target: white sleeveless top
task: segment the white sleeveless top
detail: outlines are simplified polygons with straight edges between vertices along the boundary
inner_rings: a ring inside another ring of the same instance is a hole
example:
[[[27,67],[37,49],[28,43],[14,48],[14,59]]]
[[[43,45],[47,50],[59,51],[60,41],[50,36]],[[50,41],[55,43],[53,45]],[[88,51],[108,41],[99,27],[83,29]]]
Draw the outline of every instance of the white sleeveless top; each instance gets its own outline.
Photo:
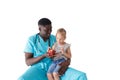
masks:
[[[56,60],[64,58],[66,61],[67,59],[67,57],[63,56],[65,55],[62,55],[61,49],[62,47],[65,54],[67,50],[70,46],[70,44],[66,43],[63,45],[62,46],[60,45],[56,42],[54,45],[55,45],[54,48],[55,46],[54,51],[55,49],[56,53],[61,54],[58,58],[57,56],[52,59],[55,60]]]

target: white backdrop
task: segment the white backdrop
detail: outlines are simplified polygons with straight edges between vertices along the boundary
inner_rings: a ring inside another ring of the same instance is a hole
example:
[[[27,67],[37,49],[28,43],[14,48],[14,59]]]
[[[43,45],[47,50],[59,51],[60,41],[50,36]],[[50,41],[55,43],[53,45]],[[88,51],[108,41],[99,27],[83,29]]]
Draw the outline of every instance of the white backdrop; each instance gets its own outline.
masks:
[[[53,27],[53,32],[51,33],[55,34],[57,29],[61,27],[64,27],[67,31],[67,37],[66,41],[70,43],[71,43],[72,58],[72,62],[70,66],[76,69],[84,72],[87,74],[88,80],[120,80],[119,74],[120,70],[120,55],[119,57],[120,51],[120,4],[119,0],[58,0],[5,0],[1,0],[0,3],[0,57],[0,65],[1,63],[0,70],[0,80],[17,80],[18,77],[28,68],[25,64],[24,59],[24,55],[23,51],[28,37],[38,32],[38,28],[37,23],[40,18],[45,17],[51,19]]]

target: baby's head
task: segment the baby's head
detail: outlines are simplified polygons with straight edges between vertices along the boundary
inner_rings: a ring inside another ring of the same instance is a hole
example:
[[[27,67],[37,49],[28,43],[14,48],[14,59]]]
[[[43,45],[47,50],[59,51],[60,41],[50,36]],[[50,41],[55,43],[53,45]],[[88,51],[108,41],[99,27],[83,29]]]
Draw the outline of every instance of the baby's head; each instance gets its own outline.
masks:
[[[63,44],[65,39],[66,39],[66,30],[63,28],[59,28],[57,31],[56,35],[56,39],[58,43]]]

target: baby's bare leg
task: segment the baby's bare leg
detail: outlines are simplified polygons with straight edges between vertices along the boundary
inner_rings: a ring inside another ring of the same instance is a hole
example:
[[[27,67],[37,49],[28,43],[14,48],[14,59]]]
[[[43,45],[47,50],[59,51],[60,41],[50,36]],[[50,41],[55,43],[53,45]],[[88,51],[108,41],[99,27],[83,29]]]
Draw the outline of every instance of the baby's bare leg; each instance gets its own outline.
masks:
[[[59,74],[56,72],[53,73],[54,79],[55,80],[61,80],[59,78]]]
[[[47,73],[48,80],[54,80],[52,73]]]

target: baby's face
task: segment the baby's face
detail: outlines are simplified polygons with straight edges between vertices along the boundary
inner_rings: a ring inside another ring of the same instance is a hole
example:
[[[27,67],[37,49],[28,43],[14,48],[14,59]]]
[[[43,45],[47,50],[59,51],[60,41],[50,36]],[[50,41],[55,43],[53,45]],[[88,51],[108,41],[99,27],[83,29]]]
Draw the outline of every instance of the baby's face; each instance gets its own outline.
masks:
[[[63,35],[62,37],[62,35],[58,33],[56,36],[56,39],[59,44],[63,44],[65,39]]]

